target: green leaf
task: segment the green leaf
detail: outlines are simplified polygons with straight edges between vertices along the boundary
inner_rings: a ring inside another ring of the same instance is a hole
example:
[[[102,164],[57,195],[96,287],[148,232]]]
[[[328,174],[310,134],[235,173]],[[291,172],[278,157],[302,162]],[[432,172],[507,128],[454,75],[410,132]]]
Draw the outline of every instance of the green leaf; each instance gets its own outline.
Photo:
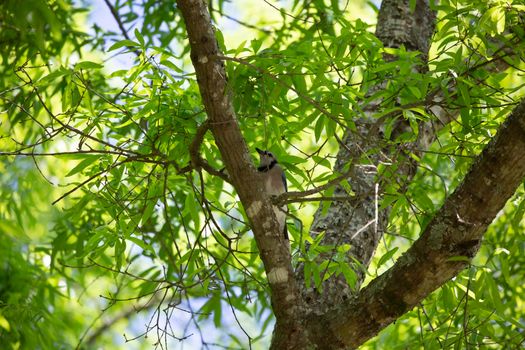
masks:
[[[452,256],[447,259],[447,261],[452,262],[464,261],[465,262],[470,262],[471,259],[469,257],[465,256]]]
[[[216,29],[215,34],[219,47],[223,52],[226,51],[225,48],[225,41],[224,36],[221,30]]]
[[[139,296],[145,295],[149,295],[155,291],[159,286],[157,282],[143,281],[140,285],[137,295],[141,295]]]
[[[408,91],[417,99],[421,99],[422,98],[422,94],[420,90],[419,90],[417,86],[407,86]]]
[[[316,264],[312,264],[312,273],[314,284],[317,290],[321,291],[322,287],[321,274],[320,267]]]
[[[461,96],[463,102],[465,107],[470,108],[471,105],[470,94],[468,90],[468,88],[465,84],[459,83],[458,86],[457,86]]]
[[[504,307],[501,301],[501,299],[499,291],[494,279],[490,273],[486,273],[486,275],[485,282],[488,290],[488,294],[490,297],[491,305],[495,307],[498,313],[502,315],[504,314]]]
[[[121,267],[122,267],[122,263],[125,257],[126,243],[127,242],[123,239],[117,239],[115,242],[115,248],[114,246],[115,254],[115,269],[119,271],[120,271]]]
[[[111,46],[108,50],[108,51],[112,51],[118,49],[122,47],[129,47],[127,48],[139,47],[140,45],[140,44],[131,40],[126,39],[117,42]]]
[[[142,240],[138,238],[131,236],[130,236],[126,238],[126,239],[132,242],[144,250],[148,251],[153,254],[156,255],[155,251],[152,246],[148,244]]]
[[[325,122],[324,122],[326,118],[322,115],[318,117],[314,128],[314,133],[316,142],[318,142],[321,136],[321,134],[325,125]]]
[[[480,25],[486,28],[487,32],[492,35],[500,34],[504,32],[505,28],[505,11],[504,7],[500,5],[492,6],[483,14],[480,20]]]
[[[56,80],[61,77],[71,75],[72,73],[71,71],[62,67],[63,68],[61,68],[50,73],[46,75],[41,79],[38,81],[37,85],[46,85]]]
[[[145,208],[142,215],[141,219],[141,223],[144,224],[147,222],[152,215],[154,211],[156,205],[156,201],[152,200],[148,200]]]
[[[282,163],[299,164],[307,162],[307,160],[302,157],[295,156],[288,154],[285,153],[278,155],[279,162]]]
[[[246,47],[245,49],[246,41],[244,41],[240,43],[234,53],[235,58],[236,57],[239,56],[242,52],[247,51]]]
[[[304,76],[299,69],[298,71],[292,72],[292,79],[293,85],[298,92],[301,93],[307,93],[307,88],[306,81]]]
[[[76,70],[87,69],[99,69],[104,67],[103,65],[95,62],[89,61],[83,61],[76,64],[75,63],[75,68]]]
[[[311,157],[316,163],[325,167],[331,170],[332,168],[330,161],[326,158],[315,155]]]
[[[353,289],[355,289],[355,287],[357,280],[357,275],[353,269],[349,265],[345,263],[341,263],[340,266],[342,272],[348,285]]]
[[[188,212],[189,213],[191,218],[195,225],[195,228],[197,231],[200,226],[199,204],[197,202],[195,198],[193,193],[191,192],[186,196],[185,201],[185,206],[184,211]]]
[[[4,329],[8,332],[10,332],[11,328],[10,324],[6,318],[0,314],[0,327]]]
[[[136,38],[141,45],[142,46],[146,45],[145,44],[144,38],[138,29],[139,28],[135,28],[134,33]]]
[[[414,199],[416,202],[418,207],[427,213],[433,213],[435,208],[434,205],[433,201],[429,198],[428,193],[422,189],[417,189],[416,191],[415,189]]]
[[[165,59],[167,60],[161,60],[160,63],[165,66],[171,69],[177,73],[184,73],[183,69],[180,68],[175,64],[169,60]]]
[[[251,47],[254,54],[258,54],[257,53],[261,47],[263,42],[261,39],[254,39],[252,40],[251,41]]]
[[[394,248],[386,252],[380,259],[377,265],[377,268],[381,267],[384,264],[391,258],[392,258],[399,248],[398,247],[394,247]]]
[[[72,169],[64,176],[69,177],[80,172],[86,168],[90,165],[97,161],[101,158],[101,155],[85,155],[83,160]]]
[[[441,297],[440,299],[445,307],[449,307],[451,308],[455,306],[455,299],[450,287],[446,285],[441,288]]]

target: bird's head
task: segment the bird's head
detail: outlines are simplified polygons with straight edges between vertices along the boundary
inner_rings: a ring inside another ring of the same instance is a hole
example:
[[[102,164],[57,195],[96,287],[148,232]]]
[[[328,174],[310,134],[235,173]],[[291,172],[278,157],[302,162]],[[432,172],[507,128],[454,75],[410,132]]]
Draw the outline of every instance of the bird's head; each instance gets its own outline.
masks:
[[[260,157],[260,161],[258,169],[260,170],[263,169],[268,169],[273,167],[277,162],[277,160],[274,155],[270,152],[266,150],[262,150],[258,148],[255,148],[258,153]]]

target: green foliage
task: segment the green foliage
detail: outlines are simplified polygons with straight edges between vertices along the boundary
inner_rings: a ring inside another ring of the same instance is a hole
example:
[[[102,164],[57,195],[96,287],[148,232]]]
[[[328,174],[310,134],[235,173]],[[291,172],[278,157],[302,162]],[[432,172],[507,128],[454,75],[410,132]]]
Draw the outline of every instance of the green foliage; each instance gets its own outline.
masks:
[[[167,349],[179,340],[220,344],[230,348],[267,347],[273,322],[266,277],[242,207],[232,187],[221,178],[191,167],[191,151],[206,116],[189,58],[184,25],[173,1],[120,1],[113,5],[127,36],[96,25],[88,32],[84,12],[77,2],[32,0],[25,2],[4,1],[0,6],[0,116],[0,343],[8,348],[119,347],[112,342],[124,332],[140,338],[130,344],[147,347],[140,335],[148,334]],[[524,42],[522,1],[440,1],[428,69],[418,70],[423,63],[418,52],[384,47],[373,34],[373,26],[363,20],[350,20],[343,1],[294,1],[273,20],[270,34],[262,29],[235,46],[224,33],[224,20],[234,6],[223,1],[210,1],[239,123],[248,146],[272,149],[286,169],[291,190],[312,189],[342,175],[333,170],[340,137],[346,133],[360,137],[360,130],[380,123],[384,126],[375,148],[352,159],[356,165],[377,165],[382,191],[381,207],[391,209],[384,241],[367,272],[368,280],[387,269],[423,230],[432,216],[468,171],[469,166],[522,94],[522,55]],[[466,271],[435,292],[420,305],[370,341],[363,348],[517,348],[523,341],[523,235],[524,192],[520,190],[491,227],[481,252]],[[348,257],[349,245],[322,246],[322,234],[313,237],[307,234],[317,202],[289,206],[296,225],[289,223],[295,264],[304,263],[305,284],[319,288],[328,277],[341,274],[354,289],[360,264]],[[197,146],[203,160],[219,172],[224,167],[210,131]],[[433,122],[438,140],[423,152],[410,146],[422,136],[421,126]],[[436,95],[454,117],[452,122],[442,126],[429,103]],[[412,163],[419,169],[412,180],[400,169]],[[509,68],[494,73],[496,63],[504,62]],[[109,56],[126,58],[117,66]],[[351,184],[345,183],[346,194],[353,195]],[[260,29],[267,24],[262,19],[254,25]],[[401,123],[408,125],[401,133],[396,126]],[[384,53],[398,57],[386,62]],[[384,153],[391,158],[375,162]],[[322,193],[334,197],[333,188]]]
[[[323,290],[322,282],[333,276],[342,275],[353,290],[355,288],[357,279],[356,271],[359,267],[359,262],[349,261],[348,251],[350,250],[350,245],[344,244],[337,246],[329,246],[320,244],[325,234],[323,233],[317,235],[314,240],[311,236],[306,237],[305,242],[307,242],[307,249],[303,249],[301,253],[303,257],[298,260],[304,264],[304,279],[305,283],[308,288],[314,288],[320,292]],[[319,256],[329,256],[320,262]]]

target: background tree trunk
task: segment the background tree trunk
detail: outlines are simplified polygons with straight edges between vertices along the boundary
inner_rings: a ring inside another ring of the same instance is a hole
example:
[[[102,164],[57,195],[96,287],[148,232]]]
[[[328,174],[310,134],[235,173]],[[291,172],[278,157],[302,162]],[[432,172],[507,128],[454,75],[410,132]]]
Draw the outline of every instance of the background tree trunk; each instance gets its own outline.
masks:
[[[380,162],[390,162],[394,159],[403,164],[399,169],[399,176],[408,181],[415,173],[415,165],[398,149],[384,146],[384,139],[381,131],[383,127],[377,127],[377,119],[373,117],[381,103],[380,99],[360,108],[366,111],[366,117],[356,121],[358,128],[357,134],[348,132],[340,144],[335,169],[338,173],[346,173],[345,168],[351,167],[348,181],[359,200],[333,202],[325,215],[322,206],[317,210],[311,229],[312,237],[321,232],[326,232],[321,244],[337,246],[350,243],[351,247],[348,253],[348,260],[351,265],[354,258],[362,265],[353,264],[358,275],[355,290],[359,290],[368,266],[386,227],[389,209],[379,211],[378,206],[381,184],[376,170]],[[410,8],[410,1],[385,0],[381,4],[376,32],[376,36],[382,41],[385,47],[397,48],[404,46],[408,50],[421,52],[422,64],[413,69],[425,71],[429,47],[435,24],[435,11],[431,10],[428,1],[418,0],[414,12]],[[322,313],[348,299],[353,293],[344,276],[333,276],[324,282],[321,294],[301,282],[304,297],[316,313]],[[408,122],[401,117],[392,134],[399,134],[409,128]],[[344,195],[347,191],[340,185],[336,185],[334,195]],[[381,82],[369,91],[369,95],[383,88],[386,82]],[[303,269],[301,265],[295,274],[299,280],[303,280]],[[408,149],[420,148],[427,145],[404,145]],[[389,55],[386,59],[395,60],[395,56]],[[331,259],[328,253],[322,259]],[[433,138],[427,136],[422,142]],[[364,156],[372,152],[373,156]]]

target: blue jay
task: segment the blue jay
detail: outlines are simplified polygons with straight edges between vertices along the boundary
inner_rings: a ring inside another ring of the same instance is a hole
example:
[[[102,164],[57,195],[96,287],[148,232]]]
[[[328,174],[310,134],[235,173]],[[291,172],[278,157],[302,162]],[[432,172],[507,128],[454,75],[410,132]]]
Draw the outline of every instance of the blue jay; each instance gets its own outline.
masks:
[[[256,150],[260,157],[260,163],[257,169],[264,177],[264,183],[265,189],[270,197],[273,196],[277,196],[283,193],[287,192],[287,185],[285,173],[278,163],[274,155],[269,151],[256,148]],[[277,218],[280,227],[286,239],[288,239],[288,236],[286,224],[287,205],[281,206],[283,207],[274,206],[274,212]]]

